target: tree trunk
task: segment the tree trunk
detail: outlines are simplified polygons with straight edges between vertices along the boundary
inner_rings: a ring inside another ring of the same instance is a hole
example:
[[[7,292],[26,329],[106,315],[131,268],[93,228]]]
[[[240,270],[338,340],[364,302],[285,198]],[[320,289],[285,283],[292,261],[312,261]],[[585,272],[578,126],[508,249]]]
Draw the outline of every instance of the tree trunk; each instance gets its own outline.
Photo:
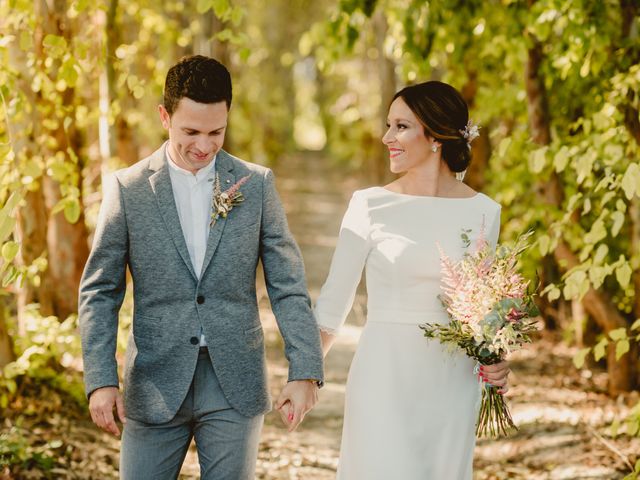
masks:
[[[370,163],[369,170],[372,174],[372,182],[379,184],[387,183],[395,177],[389,170],[389,161],[388,150],[381,140],[386,130],[386,120],[389,107],[397,87],[395,69],[396,65],[384,52],[384,43],[387,35],[388,25],[383,9],[378,8],[372,15],[372,22],[375,40],[375,47],[378,52],[376,63],[381,99],[377,121],[379,126],[373,133],[371,153],[366,160]]]
[[[488,128],[485,126],[479,130],[480,136],[472,144],[472,160],[466,173],[465,178],[465,182],[475,190],[482,191],[486,182],[485,175],[491,155],[491,147]],[[468,80],[462,88],[461,93],[470,110],[473,110],[478,87],[477,78],[477,71],[468,68]]]
[[[80,196],[80,218],[75,224],[69,223],[61,211],[48,217],[46,241],[49,254],[49,267],[46,275],[51,280],[40,288],[52,288],[47,294],[53,301],[53,314],[62,320],[77,311],[77,295],[80,279],[88,254],[88,234],[83,215],[84,207]],[[80,159],[82,147],[82,139],[72,123],[66,130],[62,124],[53,134],[56,140],[56,149],[47,153],[52,156],[60,152],[64,153],[66,162],[75,166],[75,170],[68,181],[81,190],[82,180],[81,165],[73,161],[67,152],[71,149]],[[47,5],[40,4],[41,11],[48,13],[43,17],[43,23],[41,31],[42,38],[48,34],[63,36],[71,43],[73,37],[71,25],[66,16],[67,8],[67,0],[54,0],[53,9],[49,11]],[[59,185],[50,177],[44,176],[42,186],[45,203],[49,212],[62,198]],[[62,104],[73,109],[75,92],[72,88],[67,88],[62,94]],[[44,63],[44,54],[38,41],[36,48],[40,58]],[[46,104],[50,99],[40,97],[39,101]],[[57,105],[52,105],[53,112]],[[73,117],[73,110],[68,114]]]
[[[8,332],[6,324],[6,308],[4,298],[0,298],[0,371],[9,363],[16,359],[13,349],[11,338]]]
[[[47,256],[47,215],[42,188],[26,193],[22,207],[16,213],[16,240],[21,246],[17,259],[17,264],[23,266],[30,266],[36,259]],[[39,282],[26,281],[22,288],[18,289],[17,296],[18,318],[18,334],[25,335],[25,323],[26,307],[31,303],[40,303],[40,312],[46,316],[54,314],[52,294],[49,278],[46,272],[40,272],[39,277]]]
[[[105,129],[101,133],[109,137],[106,143],[109,147],[109,152],[103,152],[103,162],[115,155],[126,165],[131,165],[139,160],[139,146],[132,129],[123,113],[136,108],[131,97],[126,91],[124,95],[118,95],[119,90],[116,86],[116,72],[114,64],[116,60],[116,49],[122,42],[122,25],[118,20],[119,0],[110,0],[106,21],[106,64],[105,68],[106,76],[106,97],[105,101],[107,108],[105,113],[107,117],[110,108],[113,102],[119,102],[121,107],[115,119],[112,129]]]

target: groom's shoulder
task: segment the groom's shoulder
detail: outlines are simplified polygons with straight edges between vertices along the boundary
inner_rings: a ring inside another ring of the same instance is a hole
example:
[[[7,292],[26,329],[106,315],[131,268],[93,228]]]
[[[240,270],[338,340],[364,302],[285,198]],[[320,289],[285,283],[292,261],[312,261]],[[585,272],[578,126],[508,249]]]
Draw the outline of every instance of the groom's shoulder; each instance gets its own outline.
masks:
[[[146,183],[149,176],[154,171],[150,168],[152,163],[163,162],[164,153],[163,146],[150,155],[127,167],[125,167],[115,171],[114,174],[123,187],[130,187],[142,182]]]

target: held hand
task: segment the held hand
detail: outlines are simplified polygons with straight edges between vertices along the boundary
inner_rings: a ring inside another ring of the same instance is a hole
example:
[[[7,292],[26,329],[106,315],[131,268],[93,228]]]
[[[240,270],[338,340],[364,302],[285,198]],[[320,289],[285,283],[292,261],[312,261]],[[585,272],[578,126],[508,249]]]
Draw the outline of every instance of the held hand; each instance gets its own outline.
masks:
[[[115,407],[120,421],[125,425],[126,422],[124,406],[122,396],[117,387],[103,387],[92,392],[89,399],[89,408],[92,420],[98,427],[114,435],[119,436],[120,432],[115,420],[113,411]]]
[[[279,410],[284,423],[288,426],[288,432],[294,431],[301,422],[306,414],[313,408],[317,401],[318,395],[318,388],[314,382],[307,380],[300,380],[287,383],[280,394],[275,404],[275,408]]]
[[[493,365],[481,365],[479,375],[485,383],[488,383],[499,388],[497,393],[503,394],[507,393],[509,389],[508,384],[508,376],[510,372],[509,363],[508,361],[503,361]]]

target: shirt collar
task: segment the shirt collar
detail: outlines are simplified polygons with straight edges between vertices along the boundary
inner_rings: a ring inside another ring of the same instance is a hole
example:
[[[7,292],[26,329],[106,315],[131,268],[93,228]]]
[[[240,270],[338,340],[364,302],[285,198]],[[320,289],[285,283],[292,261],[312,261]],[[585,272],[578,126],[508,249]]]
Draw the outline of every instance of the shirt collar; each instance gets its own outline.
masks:
[[[195,175],[191,172],[177,165],[173,160],[170,153],[169,146],[167,144],[166,152],[168,163],[171,169],[175,172],[182,175],[190,177],[195,177],[197,183],[198,182],[207,177],[210,172],[214,169],[217,157],[217,153],[213,158],[210,163],[206,166],[197,171]]]

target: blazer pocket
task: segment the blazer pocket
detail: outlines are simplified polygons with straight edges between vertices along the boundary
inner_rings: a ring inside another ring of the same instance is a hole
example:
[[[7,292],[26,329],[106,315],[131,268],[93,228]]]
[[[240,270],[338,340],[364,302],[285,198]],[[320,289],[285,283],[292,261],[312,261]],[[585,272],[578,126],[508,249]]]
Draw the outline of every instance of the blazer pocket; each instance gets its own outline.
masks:
[[[139,338],[153,339],[162,336],[162,332],[160,322],[160,318],[146,316],[138,314],[134,315],[133,326],[132,324],[134,338],[138,339]]]
[[[260,325],[251,328],[244,331],[245,339],[247,343],[250,348],[255,349],[261,347],[263,344],[264,337],[261,323]]]

